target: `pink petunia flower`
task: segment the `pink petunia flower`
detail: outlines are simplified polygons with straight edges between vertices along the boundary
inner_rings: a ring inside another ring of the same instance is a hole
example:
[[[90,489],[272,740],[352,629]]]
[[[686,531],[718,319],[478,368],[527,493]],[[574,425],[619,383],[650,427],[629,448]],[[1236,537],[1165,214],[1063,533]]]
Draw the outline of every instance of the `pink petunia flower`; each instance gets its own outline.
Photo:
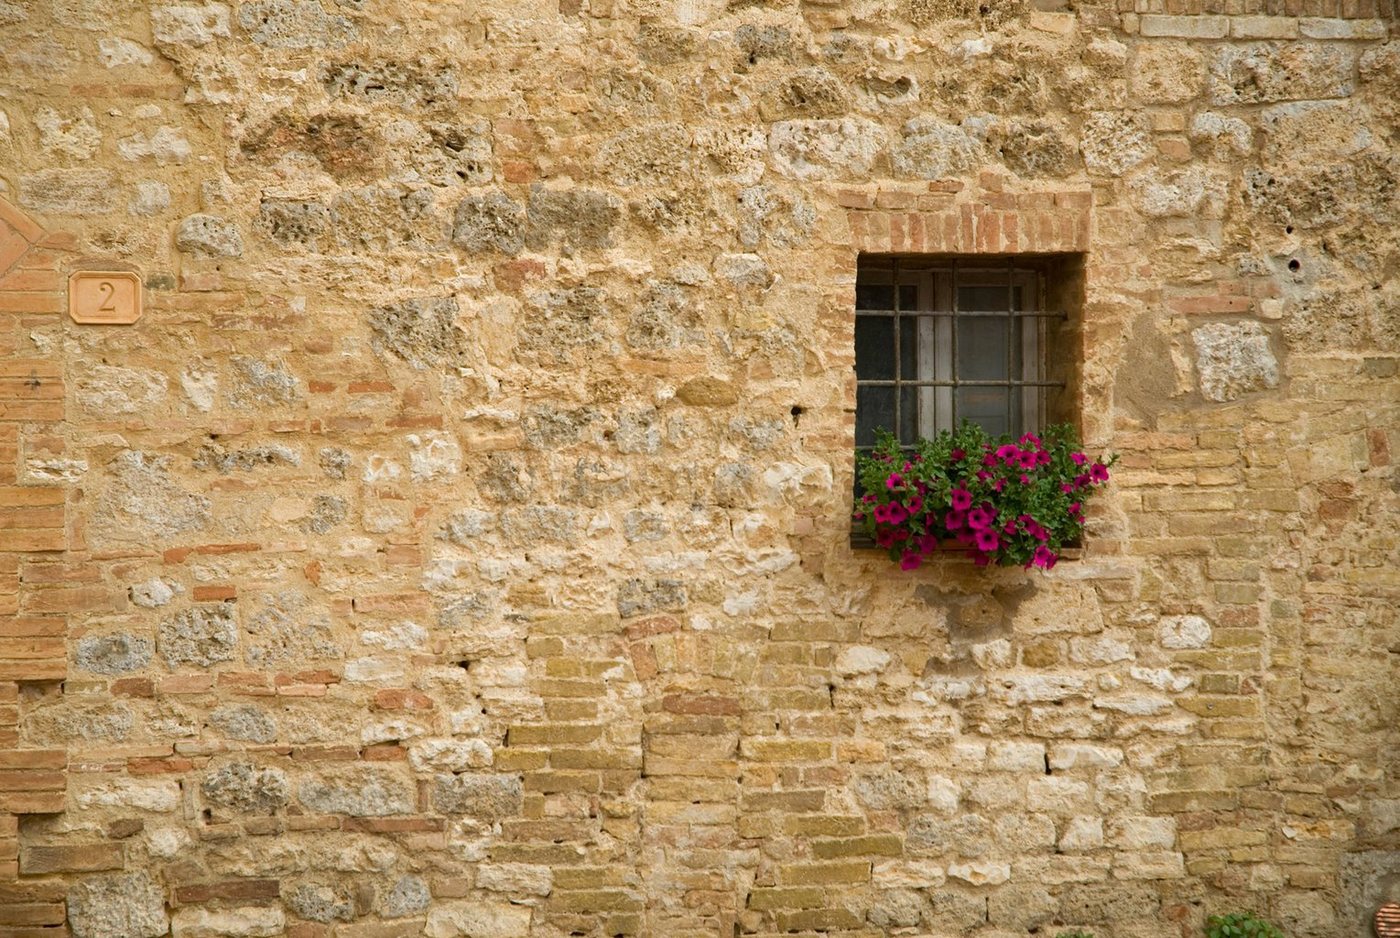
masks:
[[[1087,462],[1087,456],[1081,452],[1074,452],[1070,454],[1070,458],[1073,463],[1078,466],[1084,466]]]
[[[1090,469],[1089,477],[1093,483],[1103,483],[1108,481],[1109,477],[1109,472],[1107,466],[1097,461]]]
[[[1043,568],[1047,570],[1053,568],[1059,557],[1048,548],[1042,545],[1037,547],[1031,559],[1027,564],[1027,567],[1034,566]]]
[[[995,531],[987,530],[978,530],[975,535],[975,542],[978,549],[985,552],[991,552],[996,550],[1001,541]]]
[[[978,567],[988,566],[990,563],[990,557],[986,554],[979,550],[971,550],[968,555]]]
[[[892,491],[901,486],[903,482],[902,476],[898,473],[891,473],[886,481],[886,486],[888,490]]]
[[[993,467],[997,465],[997,457],[993,454],[989,452],[983,457],[982,464],[987,467]]]
[[[908,519],[909,513],[899,502],[891,502],[886,507],[886,512],[888,523],[897,525]]]
[[[955,462],[961,462],[966,456],[965,451],[959,448],[954,448],[950,454],[950,458]]]
[[[1049,451],[1042,450],[1036,453],[1037,465],[1048,465],[1053,461]]]
[[[911,515],[916,515],[922,511],[923,507],[923,499],[916,494],[908,500],[907,505],[908,510]]]
[[[1020,449],[1013,444],[1004,444],[996,450],[996,457],[1004,463],[1009,465],[1020,456]]]
[[[1002,492],[1006,484],[1006,480],[1002,478],[997,478],[993,484],[993,489],[997,492]]]
[[[1020,437],[1019,442],[1024,445],[1028,444],[1034,447],[1039,447],[1043,445],[1041,439],[1034,435],[1033,433],[1027,432]]]
[[[889,548],[895,543],[894,529],[886,527],[877,530],[875,539],[878,546],[882,548]]]
[[[972,494],[966,488],[956,488],[951,490],[950,495],[950,503],[952,508],[959,511],[965,511],[971,507],[972,501]]]
[[[1023,473],[1020,477],[1021,484],[1026,485],[1030,484],[1032,480],[1030,476]]]
[[[963,528],[966,522],[966,514],[962,511],[954,510],[947,513],[944,519],[944,524],[950,531],[954,531]]]
[[[915,551],[906,551],[901,555],[900,564],[901,569],[907,571],[916,569],[922,564],[922,558],[920,554]]]
[[[879,524],[886,524],[890,523],[888,512],[888,506],[881,504],[875,507],[872,513],[874,520]]]
[[[1034,468],[1037,464],[1037,455],[1034,451],[1028,450],[1022,450],[1017,454],[1016,463],[1019,468],[1026,469]]]
[[[996,519],[995,514],[982,505],[969,512],[967,518],[969,527],[976,531],[985,530],[995,523]]]

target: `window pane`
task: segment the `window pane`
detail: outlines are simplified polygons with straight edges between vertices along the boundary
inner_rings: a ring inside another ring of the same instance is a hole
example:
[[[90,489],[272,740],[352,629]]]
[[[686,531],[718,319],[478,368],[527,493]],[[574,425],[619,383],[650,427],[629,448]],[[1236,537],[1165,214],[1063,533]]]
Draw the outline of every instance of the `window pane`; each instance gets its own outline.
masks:
[[[892,310],[894,306],[894,294],[892,285],[863,283],[858,282],[856,288],[856,308],[863,310]],[[915,285],[905,284],[900,287],[900,310],[911,310],[917,307],[917,289]]]
[[[876,316],[857,316],[855,326],[856,372],[858,379],[886,380],[895,378],[893,344],[893,318]]]
[[[901,316],[899,320],[900,326],[900,369],[898,377],[902,380],[917,380],[919,376],[917,364],[918,354],[917,318],[908,318]],[[891,358],[894,350],[890,350]]]
[[[894,430],[895,417],[894,412],[895,389],[891,387],[857,387],[857,409],[856,446],[872,446],[876,443],[874,431],[879,427]]]
[[[978,286],[960,286],[958,292],[958,309],[964,311],[1002,311],[1007,310],[1008,291],[1006,285],[980,285]],[[1021,286],[1014,286],[1011,291],[1012,310],[1022,310]]]
[[[1010,390],[1001,388],[979,388],[958,388],[957,393],[957,414],[959,422],[966,419],[978,424],[990,435],[1000,435],[1012,431],[1009,418],[1010,398]]]
[[[1009,380],[1010,376],[1007,372],[1007,359],[1009,347],[1009,322],[1005,319],[986,317],[961,317],[957,322],[958,378],[964,380]]]
[[[919,400],[918,389],[910,387],[900,387],[900,421],[899,438],[901,442],[910,443],[918,439],[919,434],[918,412]]]

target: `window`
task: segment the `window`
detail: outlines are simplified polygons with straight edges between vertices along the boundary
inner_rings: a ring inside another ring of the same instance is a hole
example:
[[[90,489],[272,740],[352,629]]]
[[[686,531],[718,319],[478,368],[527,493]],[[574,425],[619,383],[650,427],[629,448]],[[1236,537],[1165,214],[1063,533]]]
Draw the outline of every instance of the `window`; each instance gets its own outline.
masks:
[[[1069,380],[1063,353],[1067,343],[1071,286],[1079,280],[1074,257],[973,257],[939,258],[863,254],[859,259],[856,286],[855,352],[857,385],[856,444],[859,450],[873,446],[877,427],[887,428],[905,443],[959,425],[964,419],[980,424],[989,434],[1022,433],[1073,417],[1068,411]]]

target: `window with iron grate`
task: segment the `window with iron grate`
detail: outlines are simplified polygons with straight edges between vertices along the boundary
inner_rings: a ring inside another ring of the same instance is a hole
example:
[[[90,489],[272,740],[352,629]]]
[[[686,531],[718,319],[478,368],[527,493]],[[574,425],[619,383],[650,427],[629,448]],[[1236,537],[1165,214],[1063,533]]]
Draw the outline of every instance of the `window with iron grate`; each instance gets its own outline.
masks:
[[[1075,418],[1068,399],[1073,381],[1068,352],[1071,323],[1068,313],[1082,266],[1076,256],[939,257],[896,255],[862,255],[858,261],[855,320],[856,399],[856,447],[862,451],[874,445],[876,428],[887,428],[906,444],[956,427],[965,419],[981,425],[990,435],[1019,434]]]

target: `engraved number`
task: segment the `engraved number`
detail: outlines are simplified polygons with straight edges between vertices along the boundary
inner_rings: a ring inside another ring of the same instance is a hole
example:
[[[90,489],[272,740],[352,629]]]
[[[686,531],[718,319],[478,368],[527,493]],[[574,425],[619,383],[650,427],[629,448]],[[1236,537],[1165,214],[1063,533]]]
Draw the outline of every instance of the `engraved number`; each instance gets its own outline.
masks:
[[[115,291],[113,284],[108,281],[101,281],[98,288],[104,293],[103,302],[99,306],[97,311],[103,313],[114,313],[118,311],[112,301]]]

